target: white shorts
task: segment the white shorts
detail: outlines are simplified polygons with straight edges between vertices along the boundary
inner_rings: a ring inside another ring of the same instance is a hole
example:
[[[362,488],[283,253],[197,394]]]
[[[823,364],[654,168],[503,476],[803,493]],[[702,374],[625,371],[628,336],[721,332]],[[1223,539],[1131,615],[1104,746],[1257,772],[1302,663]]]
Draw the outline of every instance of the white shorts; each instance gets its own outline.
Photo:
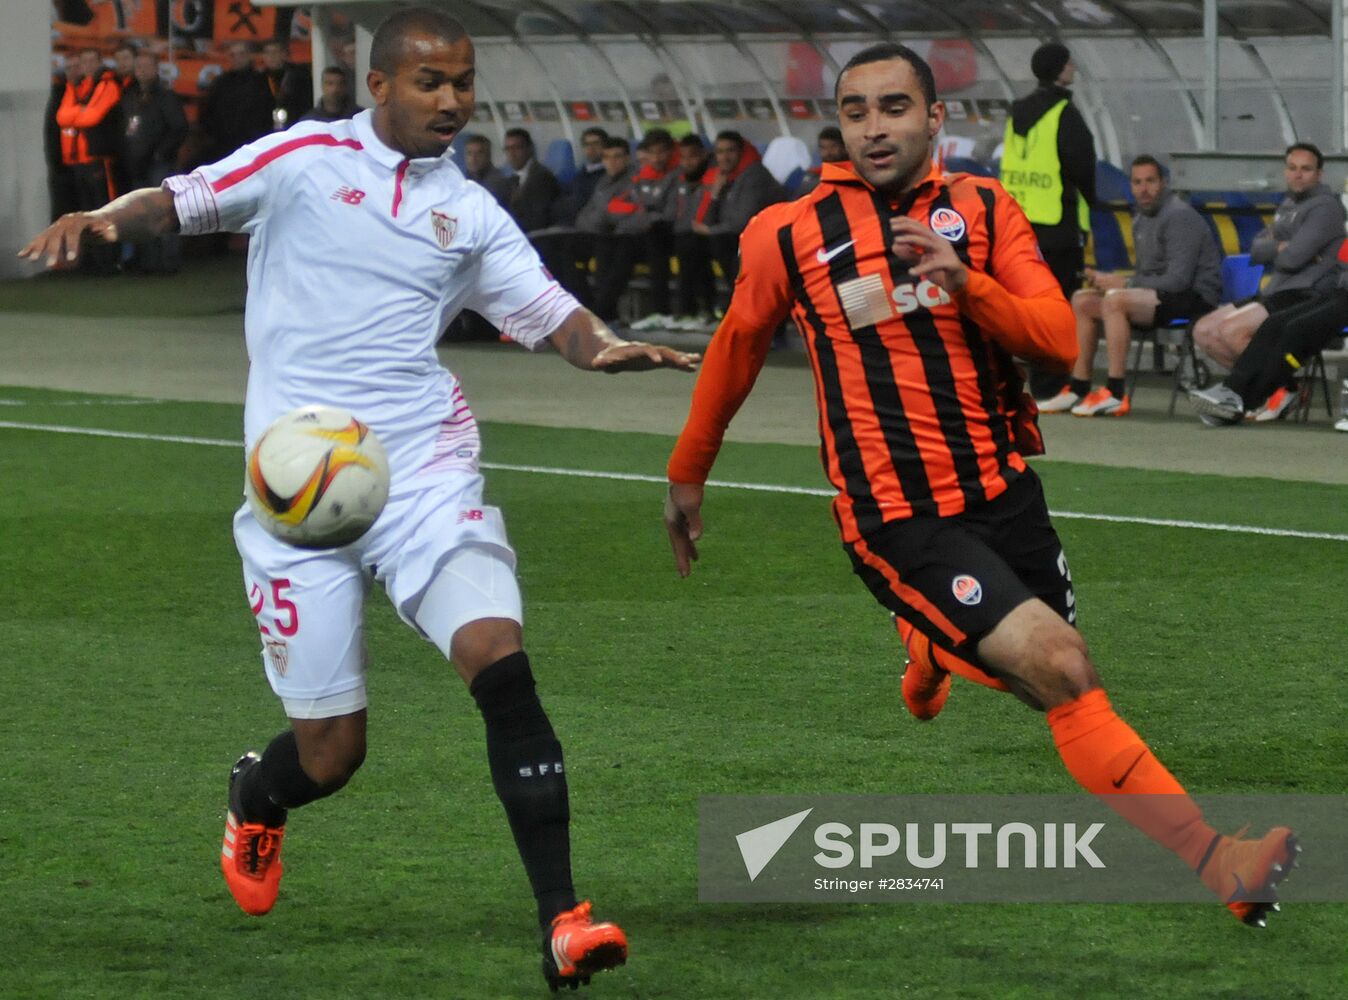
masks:
[[[313,551],[296,548],[267,535],[245,504],[234,516],[234,538],[243,563],[245,589],[262,638],[262,654],[266,676],[291,718],[329,718],[366,708],[363,602],[373,580],[381,583],[401,618],[448,656],[450,640],[460,626],[484,618],[503,618],[522,623],[522,604],[514,573],[516,557],[508,542],[499,509],[482,504],[483,479],[478,473],[438,479],[421,489],[390,498],[381,516],[361,540],[337,550]]]

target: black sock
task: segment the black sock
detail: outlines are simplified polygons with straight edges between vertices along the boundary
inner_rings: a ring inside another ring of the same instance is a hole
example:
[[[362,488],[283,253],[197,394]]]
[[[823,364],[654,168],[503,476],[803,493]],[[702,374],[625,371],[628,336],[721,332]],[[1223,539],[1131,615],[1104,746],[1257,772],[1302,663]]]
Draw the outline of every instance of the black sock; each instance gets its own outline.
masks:
[[[300,763],[296,739],[293,730],[287,730],[271,741],[263,754],[261,764],[250,769],[240,779],[240,800],[247,822],[260,822],[268,826],[284,825],[287,810],[301,806],[331,794],[343,786],[324,787],[313,781],[303,769]]]
[[[483,716],[486,728],[487,752],[494,786],[504,808],[520,855],[537,900],[540,925],[546,928],[554,916],[576,905],[570,867],[569,802],[561,746],[538,699],[527,655],[520,651],[489,665],[475,677],[469,689]]]
[[[1069,380],[1070,391],[1082,398],[1089,394],[1091,386],[1090,379],[1079,379],[1074,377]]]
[[[1125,377],[1114,378],[1110,376],[1107,380],[1107,387],[1111,394],[1116,398],[1122,400],[1125,394]]]

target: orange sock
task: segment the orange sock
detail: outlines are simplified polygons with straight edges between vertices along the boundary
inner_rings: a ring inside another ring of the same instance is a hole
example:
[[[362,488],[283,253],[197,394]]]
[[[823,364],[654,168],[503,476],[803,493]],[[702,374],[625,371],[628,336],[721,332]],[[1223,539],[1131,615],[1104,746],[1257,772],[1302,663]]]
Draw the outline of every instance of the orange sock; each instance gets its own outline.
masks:
[[[932,643],[929,638],[905,620],[896,616],[896,627],[911,659],[920,659],[924,654],[929,661],[940,668],[995,690],[1008,691],[1007,686],[1000,680],[990,675],[974,664]]]
[[[1218,833],[1205,822],[1198,806],[1134,730],[1115,713],[1103,689],[1094,689],[1074,700],[1049,710],[1046,717],[1062,760],[1074,779],[1090,793],[1106,796],[1106,803],[1135,827],[1182,858],[1192,868],[1198,868]]]

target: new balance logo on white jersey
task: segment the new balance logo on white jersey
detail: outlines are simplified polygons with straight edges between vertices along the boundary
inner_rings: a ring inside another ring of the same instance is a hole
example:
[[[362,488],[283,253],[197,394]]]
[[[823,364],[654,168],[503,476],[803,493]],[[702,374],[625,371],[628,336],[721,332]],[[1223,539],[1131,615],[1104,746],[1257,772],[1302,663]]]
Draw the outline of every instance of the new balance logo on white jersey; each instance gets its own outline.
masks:
[[[344,185],[335,190],[329,200],[337,200],[350,205],[359,205],[365,196],[365,192],[358,189],[354,189]]]

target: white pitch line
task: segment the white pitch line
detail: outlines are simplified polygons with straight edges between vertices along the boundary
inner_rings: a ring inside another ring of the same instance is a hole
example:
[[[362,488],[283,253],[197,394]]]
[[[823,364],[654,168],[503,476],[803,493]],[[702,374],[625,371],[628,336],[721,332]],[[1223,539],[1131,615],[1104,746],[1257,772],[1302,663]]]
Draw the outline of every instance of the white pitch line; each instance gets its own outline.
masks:
[[[1050,514],[1057,518],[1279,537],[1348,542],[1348,534],[1281,529],[1247,525],[1051,510]],[[235,440],[184,436],[8,421],[0,421],[0,428],[124,439],[221,447],[242,448],[242,442]],[[657,484],[663,485],[668,481],[663,477],[645,474],[597,471],[554,467],[483,462],[480,466],[487,470]],[[828,498],[835,494],[831,490],[784,485],[708,480],[707,485],[711,487]]]
[[[109,399],[77,400],[49,401],[13,399],[11,398],[0,398],[0,406],[16,407],[37,406],[82,407],[105,406],[143,406],[162,405],[167,401],[158,399],[127,399],[123,398]]]

